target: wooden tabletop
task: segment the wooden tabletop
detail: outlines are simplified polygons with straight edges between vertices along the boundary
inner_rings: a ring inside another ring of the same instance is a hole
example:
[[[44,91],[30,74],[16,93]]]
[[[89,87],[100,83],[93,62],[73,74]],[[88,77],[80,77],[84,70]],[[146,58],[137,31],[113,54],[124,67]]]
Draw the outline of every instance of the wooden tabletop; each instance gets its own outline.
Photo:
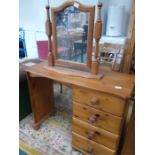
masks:
[[[72,76],[60,73],[50,70],[47,69],[48,65],[46,61],[38,64],[32,65],[27,65],[24,70],[36,76],[43,77],[58,81],[59,82],[73,86],[75,85],[79,87],[87,88],[98,91],[115,95],[124,99],[127,99],[131,97],[134,86],[135,76],[133,75],[111,71],[103,67],[103,69],[102,69],[104,74],[103,78],[99,80],[97,79],[91,79],[74,76]]]

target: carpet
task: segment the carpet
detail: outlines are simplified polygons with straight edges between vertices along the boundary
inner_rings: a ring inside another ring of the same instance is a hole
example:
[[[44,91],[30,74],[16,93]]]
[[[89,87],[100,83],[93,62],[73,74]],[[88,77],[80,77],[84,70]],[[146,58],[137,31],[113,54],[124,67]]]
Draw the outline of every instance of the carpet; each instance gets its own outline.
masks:
[[[33,155],[81,155],[83,154],[76,150],[72,149],[71,123],[72,113],[72,95],[71,91],[67,87],[63,86],[63,92],[62,94],[60,93],[59,84],[55,84],[54,87],[55,102],[56,110],[56,114],[53,116],[51,116],[43,122],[39,130],[34,130],[31,126],[31,125],[33,121],[33,115],[31,114],[27,116],[27,117],[20,121],[19,126],[20,149],[24,151],[25,153]]]

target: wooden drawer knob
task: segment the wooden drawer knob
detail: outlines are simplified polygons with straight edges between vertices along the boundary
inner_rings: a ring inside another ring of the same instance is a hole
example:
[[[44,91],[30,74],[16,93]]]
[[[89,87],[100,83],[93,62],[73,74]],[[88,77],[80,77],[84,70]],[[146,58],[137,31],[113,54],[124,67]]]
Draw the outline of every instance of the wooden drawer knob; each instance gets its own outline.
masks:
[[[93,115],[88,118],[89,122],[91,123],[95,123],[97,120],[99,116],[98,114],[94,115]]]
[[[94,131],[91,131],[87,133],[87,138],[91,140],[95,138],[96,134]]]
[[[91,104],[95,105],[99,103],[99,99],[95,96],[93,96],[90,101],[91,103]]]

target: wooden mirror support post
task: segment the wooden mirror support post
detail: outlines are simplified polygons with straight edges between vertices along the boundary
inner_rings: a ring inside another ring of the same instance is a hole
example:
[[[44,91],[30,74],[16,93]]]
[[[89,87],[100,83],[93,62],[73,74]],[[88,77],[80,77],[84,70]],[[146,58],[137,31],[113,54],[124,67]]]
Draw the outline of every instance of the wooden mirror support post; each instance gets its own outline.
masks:
[[[101,16],[102,2],[99,0],[98,5],[98,15],[97,20],[95,26],[95,35],[94,33],[96,43],[95,50],[95,52],[93,56],[91,72],[93,75],[97,75],[99,71],[99,43],[102,33],[102,21]]]
[[[49,11],[50,7],[48,4],[46,7],[47,14],[46,25],[46,33],[48,37],[48,66],[54,66],[54,56],[52,50],[52,44],[51,40],[52,32],[52,26],[50,18],[50,14]]]

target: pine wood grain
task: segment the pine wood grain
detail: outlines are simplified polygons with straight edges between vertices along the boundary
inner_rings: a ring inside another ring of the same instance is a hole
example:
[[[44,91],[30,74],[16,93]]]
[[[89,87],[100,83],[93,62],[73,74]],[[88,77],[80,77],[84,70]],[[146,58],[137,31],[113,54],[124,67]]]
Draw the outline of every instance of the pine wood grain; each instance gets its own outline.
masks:
[[[122,118],[112,115],[108,113],[103,112],[87,106],[74,102],[73,105],[73,116],[76,118],[88,123],[92,125],[106,130],[116,134],[120,134],[121,125],[122,121]],[[99,116],[98,117],[95,122],[90,122],[89,118],[95,115]]]
[[[92,91],[85,89],[77,88],[73,88],[73,100],[76,102],[91,106],[91,107],[108,112],[115,115],[122,117],[126,101],[122,99],[111,95],[98,92],[94,91]],[[97,99],[97,103],[92,102],[92,99],[95,97]]]
[[[97,143],[87,139],[73,132],[72,133],[72,139],[73,137],[72,143],[74,147],[79,149],[83,151],[82,152],[93,155],[114,155],[115,153],[116,152],[108,148],[103,145],[101,145]]]
[[[105,130],[98,128],[89,124],[79,120],[80,119],[73,118],[72,123],[72,131],[84,137],[96,142],[105,146],[111,149],[116,150],[117,148],[119,137],[118,135],[110,133]]]
[[[135,51],[135,0],[133,0],[131,1],[132,5],[130,15],[129,29],[128,34],[128,38],[127,49],[126,47],[124,56],[123,60],[123,63],[121,71],[125,73],[130,73],[131,66],[132,62],[133,55]]]
[[[104,75],[104,77],[103,78],[99,80],[89,79],[78,77],[71,76],[59,73],[53,71],[49,71],[49,70],[45,68],[48,66],[47,61],[41,63],[31,66],[32,67],[27,67],[24,69],[26,72],[30,72],[31,74],[35,74],[36,76],[40,76],[46,78],[47,78],[58,81],[62,83],[70,85],[72,87],[79,87],[92,90],[98,91],[104,93],[110,94],[125,99],[127,99],[131,97],[134,86],[134,75],[124,74],[126,73],[120,73],[112,71],[108,71],[103,69]],[[122,87],[121,91],[120,89],[116,89],[115,86],[120,86]]]
[[[31,103],[34,119],[34,124],[32,126],[36,129],[38,129],[40,125],[49,115],[54,114],[54,103],[53,88],[53,84],[51,80],[45,78],[39,77],[35,78],[31,78],[29,73],[27,73],[27,76],[29,89],[31,101]]]

